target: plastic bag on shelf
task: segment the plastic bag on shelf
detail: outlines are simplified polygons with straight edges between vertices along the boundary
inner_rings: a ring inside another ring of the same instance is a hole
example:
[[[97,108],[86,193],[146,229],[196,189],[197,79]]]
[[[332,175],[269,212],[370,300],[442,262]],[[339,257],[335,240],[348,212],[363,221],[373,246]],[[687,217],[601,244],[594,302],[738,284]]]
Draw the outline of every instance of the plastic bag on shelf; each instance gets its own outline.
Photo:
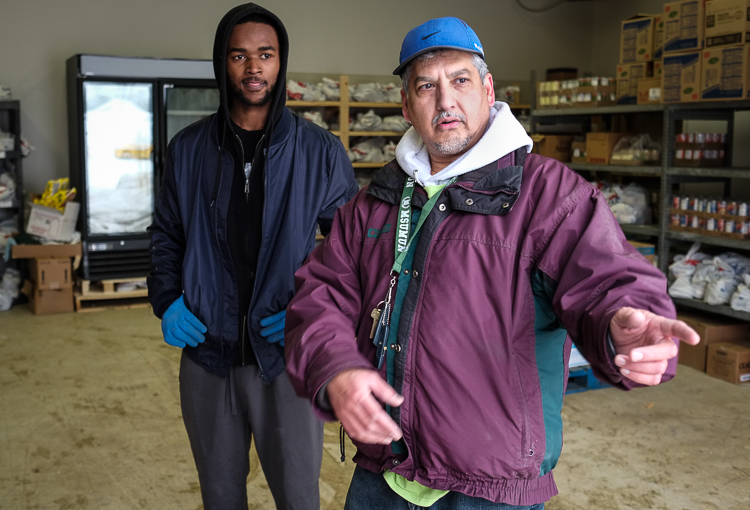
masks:
[[[301,115],[303,118],[327,130],[330,129],[328,125],[323,119],[322,113],[318,111],[304,111]]]
[[[18,270],[11,268],[6,268],[4,273],[0,282],[0,311],[6,311],[10,309],[14,300],[18,297],[21,280],[20,273]]]
[[[287,97],[292,100],[313,101],[325,101],[325,95],[314,85],[310,83],[300,82],[292,80],[288,80],[287,85]]]
[[[387,84],[377,84],[381,91],[384,97],[386,102],[395,103],[401,103],[401,87],[392,83]]]
[[[318,84],[318,87],[328,101],[336,101],[340,100],[340,83],[332,79],[326,77],[322,77],[322,82]]]
[[[353,131],[378,131],[382,130],[383,120],[379,115],[375,114],[374,110],[371,109],[364,113],[356,113],[356,119],[351,123],[350,128]]]
[[[617,185],[610,185],[606,183],[595,183],[607,200],[613,214],[620,224],[645,224],[651,222],[651,210],[648,206],[648,195],[646,189],[636,183],[632,183],[624,187]]]
[[[10,172],[5,172],[0,174],[0,202],[7,201],[11,201],[15,199],[16,193],[16,184],[14,179]]]
[[[385,144],[385,140],[380,137],[375,137],[373,138],[367,138],[352,146],[349,152],[349,157],[352,162],[383,162],[386,160],[383,152],[383,148]]]
[[[642,134],[640,135],[623,137],[618,141],[613,150],[611,158],[611,164],[616,165],[635,165],[658,164],[661,158],[661,146],[650,138],[648,134]]]
[[[685,276],[690,277],[694,274],[698,264],[707,259],[713,258],[705,253],[699,252],[701,244],[696,242],[692,244],[686,255],[676,255],[673,260],[673,262],[669,267],[669,277],[675,279]]]
[[[365,84],[351,85],[349,86],[350,96],[355,102],[388,102],[385,92],[375,83],[363,83]]]
[[[396,158],[396,152],[397,144],[392,141],[388,141],[383,148],[384,157],[384,161],[390,161]]]
[[[672,297],[677,298],[694,299],[694,289],[689,276],[680,276],[671,283],[668,289],[668,294]]]
[[[391,115],[383,117],[383,122],[382,129],[386,131],[390,131],[402,133],[407,131],[411,125],[402,115]]]
[[[750,312],[750,274],[742,274],[742,283],[740,283],[732,296],[730,300],[730,308],[740,311]]]

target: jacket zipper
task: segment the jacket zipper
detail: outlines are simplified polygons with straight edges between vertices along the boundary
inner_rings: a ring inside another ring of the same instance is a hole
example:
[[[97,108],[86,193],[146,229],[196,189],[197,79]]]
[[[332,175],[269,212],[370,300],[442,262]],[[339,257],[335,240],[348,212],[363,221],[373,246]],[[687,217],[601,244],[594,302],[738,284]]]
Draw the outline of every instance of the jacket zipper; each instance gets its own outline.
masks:
[[[244,313],[242,323],[242,335],[240,344],[242,361],[244,367],[246,354],[245,345],[245,333],[247,330],[247,322],[248,314]],[[257,144],[251,165],[251,171],[256,166],[256,162],[258,155],[258,150],[261,146],[266,134],[263,134]],[[249,202],[249,172],[245,176],[245,201],[247,206]],[[258,355],[253,348],[253,353],[255,357],[264,381],[266,380],[265,371]],[[264,217],[265,219],[266,199],[265,201],[266,175],[264,174],[264,204],[261,226],[261,238],[262,240]],[[253,291],[250,304],[248,310],[252,308],[253,302],[254,304],[257,285],[257,267],[256,270],[256,277],[253,282]],[[238,135],[234,135],[240,143],[242,154],[242,160],[244,166],[244,149]],[[266,149],[263,149],[263,155],[265,160]],[[245,238],[245,247],[247,243],[247,238]],[[260,255],[257,262],[260,263]],[[248,336],[249,341],[249,331]]]

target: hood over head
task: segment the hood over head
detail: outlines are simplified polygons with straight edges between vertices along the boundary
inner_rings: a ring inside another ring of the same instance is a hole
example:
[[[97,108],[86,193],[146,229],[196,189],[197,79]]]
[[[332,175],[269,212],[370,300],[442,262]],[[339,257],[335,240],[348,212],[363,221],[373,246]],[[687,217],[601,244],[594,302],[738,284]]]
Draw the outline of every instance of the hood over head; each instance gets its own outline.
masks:
[[[229,87],[227,77],[227,61],[226,63],[228,41],[234,27],[242,20],[252,14],[262,15],[275,30],[280,44],[279,52],[280,62],[279,72],[272,95],[271,106],[264,130],[269,139],[274,127],[279,121],[284,110],[286,95],[286,77],[289,48],[288,34],[281,20],[274,14],[261,6],[251,3],[247,3],[236,7],[227,12],[220,22],[216,31],[213,52],[213,63],[215,76],[220,95],[220,102],[219,113],[225,120],[225,127],[229,125],[229,107],[233,99],[233,95]]]

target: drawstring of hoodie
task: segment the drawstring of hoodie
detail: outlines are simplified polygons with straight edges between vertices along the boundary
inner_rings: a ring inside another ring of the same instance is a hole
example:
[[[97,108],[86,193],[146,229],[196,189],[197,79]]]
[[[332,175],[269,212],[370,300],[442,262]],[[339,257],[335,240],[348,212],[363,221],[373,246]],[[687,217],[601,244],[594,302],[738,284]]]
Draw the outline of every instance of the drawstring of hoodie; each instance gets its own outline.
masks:
[[[343,424],[340,424],[340,434],[339,432],[340,440],[340,451],[341,455],[340,460],[342,463],[345,462],[346,458],[345,453],[345,432],[343,426]]]

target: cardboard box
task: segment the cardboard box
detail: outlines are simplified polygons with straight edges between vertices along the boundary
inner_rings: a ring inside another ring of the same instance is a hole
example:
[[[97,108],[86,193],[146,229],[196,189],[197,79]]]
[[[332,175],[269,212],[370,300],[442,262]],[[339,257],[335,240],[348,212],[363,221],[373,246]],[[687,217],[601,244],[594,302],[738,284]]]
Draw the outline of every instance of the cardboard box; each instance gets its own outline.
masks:
[[[656,248],[654,244],[644,243],[632,241],[628,241],[632,246],[652,264],[656,263],[655,262],[655,250]]]
[[[700,100],[701,74],[701,52],[696,51],[677,54],[665,55],[663,62],[662,87],[662,103],[696,102]]]
[[[661,79],[654,77],[652,78],[643,78],[638,81],[638,97],[637,104],[657,104],[661,103]]]
[[[702,52],[701,73],[701,100],[707,101],[740,100],[750,98],[750,44],[742,45],[716,47],[707,49]]]
[[[617,104],[620,105],[637,104],[638,90],[638,81],[642,78],[653,77],[653,62],[642,62],[640,63],[630,64],[620,63],[617,68],[616,96]]]
[[[718,46],[750,43],[750,0],[708,0],[706,4],[705,27],[705,47],[709,48]]]
[[[620,54],[619,62],[624,63],[646,62],[654,59],[654,30],[655,20],[653,16],[644,14],[638,14],[621,23]]]
[[[658,60],[653,62],[653,77],[661,79],[663,74],[663,60]]]
[[[74,233],[79,212],[80,204],[75,202],[68,202],[65,206],[63,214],[56,209],[34,204],[31,205],[31,210],[26,229],[27,233],[56,241],[65,242],[70,241]]]
[[[720,319],[715,316],[695,314],[680,314],[676,317],[683,321],[695,330],[700,335],[700,341],[698,345],[693,346],[681,343],[679,348],[678,363],[694,368],[703,372],[706,371],[708,346],[719,343],[739,343],[747,341],[750,330],[750,323],[729,319]]]
[[[539,155],[555,159],[562,162],[570,162],[571,154],[571,147],[574,137],[571,135],[533,135],[534,147],[532,152]]]
[[[27,280],[23,287],[22,292],[29,297],[29,304],[32,311],[35,315],[44,315],[49,314],[74,312],[73,286],[54,290],[41,290],[36,288],[31,281]]]
[[[571,162],[576,163],[586,163],[586,141],[574,141],[571,146]]]
[[[617,142],[624,135],[621,133],[599,132],[595,132],[586,134],[586,163],[595,164],[609,164],[610,162],[612,151]]]
[[[80,257],[82,253],[81,243],[75,244],[30,245],[16,245],[12,246],[12,258],[16,259],[31,258],[61,258]]]
[[[708,352],[707,367],[706,371],[708,375],[731,382],[736,384],[750,381],[750,343],[735,344],[731,343],[718,343],[708,346]]]
[[[654,34],[653,57],[655,61],[663,59],[664,33],[664,15],[661,13],[654,16]]]
[[[71,260],[67,258],[60,258],[36,259],[29,260],[29,266],[30,278],[37,290],[55,290],[70,287],[73,285]]]
[[[664,21],[663,50],[663,57],[670,53],[702,49],[704,40],[705,0],[683,0],[664,4],[663,16]]]

